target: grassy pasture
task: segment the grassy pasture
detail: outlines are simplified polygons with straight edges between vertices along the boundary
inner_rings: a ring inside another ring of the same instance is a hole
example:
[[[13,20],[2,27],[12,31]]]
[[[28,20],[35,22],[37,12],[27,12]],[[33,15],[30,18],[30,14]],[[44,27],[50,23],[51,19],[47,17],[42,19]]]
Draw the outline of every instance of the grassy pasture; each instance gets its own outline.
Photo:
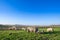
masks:
[[[56,27],[55,26],[54,31],[55,32],[51,33],[48,32],[43,34],[37,33],[31,33],[33,32],[29,33],[28,32],[21,30],[0,30],[0,40],[60,40],[60,27]],[[46,32],[46,29],[48,28],[39,28],[39,31],[44,30]]]

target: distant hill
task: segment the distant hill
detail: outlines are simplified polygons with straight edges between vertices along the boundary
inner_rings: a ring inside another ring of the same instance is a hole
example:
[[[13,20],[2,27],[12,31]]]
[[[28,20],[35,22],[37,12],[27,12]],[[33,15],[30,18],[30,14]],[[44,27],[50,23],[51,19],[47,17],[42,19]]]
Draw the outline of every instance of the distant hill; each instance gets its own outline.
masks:
[[[53,25],[45,26],[41,26],[37,25],[39,26],[34,25],[30,26],[32,25],[4,25],[0,24],[0,28],[4,28],[2,27],[6,28],[14,26],[17,27],[60,27],[60,25]]]

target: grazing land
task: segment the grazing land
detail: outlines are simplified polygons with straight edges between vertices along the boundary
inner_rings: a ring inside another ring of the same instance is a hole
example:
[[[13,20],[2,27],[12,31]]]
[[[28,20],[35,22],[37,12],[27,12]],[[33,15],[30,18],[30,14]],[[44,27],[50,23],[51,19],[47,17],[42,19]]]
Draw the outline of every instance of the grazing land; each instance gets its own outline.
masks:
[[[60,27],[55,27],[54,30],[54,32],[47,32],[46,29],[48,28],[39,28],[39,31],[44,30],[45,32],[41,34],[41,33],[28,32],[23,30],[0,30],[0,40],[60,40]]]

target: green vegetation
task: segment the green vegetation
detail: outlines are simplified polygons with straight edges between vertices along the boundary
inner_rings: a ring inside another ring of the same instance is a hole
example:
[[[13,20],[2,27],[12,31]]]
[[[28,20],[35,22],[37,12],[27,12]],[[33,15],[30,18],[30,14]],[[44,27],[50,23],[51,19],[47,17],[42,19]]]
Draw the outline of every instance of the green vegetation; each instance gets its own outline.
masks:
[[[32,33],[34,32],[29,33],[25,31],[21,30],[0,30],[0,40],[60,40],[60,28],[58,27],[56,28],[54,28],[54,32],[51,33],[47,32],[46,33],[46,28],[39,28],[39,30],[45,30],[45,33],[42,34],[38,33]]]

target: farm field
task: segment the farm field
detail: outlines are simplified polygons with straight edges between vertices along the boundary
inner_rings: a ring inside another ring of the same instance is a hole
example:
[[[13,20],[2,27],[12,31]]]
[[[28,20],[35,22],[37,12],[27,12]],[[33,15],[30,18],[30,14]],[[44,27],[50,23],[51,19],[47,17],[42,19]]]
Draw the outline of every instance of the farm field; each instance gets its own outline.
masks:
[[[54,27],[54,32],[51,33],[47,32],[46,31],[47,28],[39,28],[39,32],[41,30],[45,30],[45,33],[41,34],[39,33],[35,33],[31,32],[29,33],[25,31],[21,30],[0,30],[0,40],[60,40],[60,27],[56,27],[55,29]]]

